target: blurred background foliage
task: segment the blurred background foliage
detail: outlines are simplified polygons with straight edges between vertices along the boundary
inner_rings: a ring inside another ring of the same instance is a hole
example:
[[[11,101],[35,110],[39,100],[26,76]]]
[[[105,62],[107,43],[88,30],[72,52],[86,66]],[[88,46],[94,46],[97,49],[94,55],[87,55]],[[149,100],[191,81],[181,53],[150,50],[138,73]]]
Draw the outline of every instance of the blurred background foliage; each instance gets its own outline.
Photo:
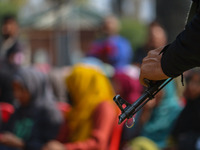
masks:
[[[28,0],[0,0],[0,20],[2,20],[2,17],[7,14],[15,15],[17,17],[19,10],[20,12],[21,7],[23,7],[27,1]]]
[[[184,29],[184,25],[191,1],[191,0],[139,0],[0,0],[0,20],[2,20],[2,16],[6,14],[13,14],[17,16],[21,26],[21,30],[25,33],[33,45],[37,45],[37,49],[31,45],[31,49],[35,52],[38,49],[50,49],[52,57],[59,57],[53,59],[61,60],[60,55],[62,56],[64,61],[67,57],[60,54],[66,53],[66,50],[73,52],[77,49],[84,52],[88,50],[88,46],[91,41],[95,39],[95,33],[100,27],[104,17],[114,13],[121,21],[121,29],[120,34],[129,40],[134,50],[141,46],[145,43],[147,36],[147,26],[153,21],[158,21],[166,30],[168,37],[168,41],[170,42],[174,40],[179,32]],[[47,43],[41,42],[40,38],[44,38],[45,35]],[[26,29],[30,30],[28,33]],[[45,33],[41,32],[45,30]]]
[[[137,50],[135,49],[142,45],[146,42],[147,32],[147,25],[146,25],[143,23],[137,20],[131,20],[127,18],[123,18],[125,19],[121,19],[121,29],[120,34],[125,37],[130,41],[134,51],[135,50]]]

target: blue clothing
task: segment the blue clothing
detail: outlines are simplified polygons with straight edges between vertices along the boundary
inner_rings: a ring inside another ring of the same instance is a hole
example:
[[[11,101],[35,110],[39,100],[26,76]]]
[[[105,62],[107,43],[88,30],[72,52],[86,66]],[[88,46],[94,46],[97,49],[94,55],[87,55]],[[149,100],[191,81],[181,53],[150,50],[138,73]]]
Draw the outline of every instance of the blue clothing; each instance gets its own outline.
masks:
[[[128,40],[123,37],[122,37],[118,35],[114,35],[116,36],[111,36],[106,38],[100,39],[96,41],[92,44],[91,49],[88,54],[88,56],[91,56],[96,57],[102,60],[107,63],[111,64],[112,65],[116,68],[119,68],[124,66],[130,64],[133,56],[133,52],[130,44]]]
[[[141,134],[141,135],[146,137],[152,140],[161,148],[165,148],[167,145],[167,140],[170,133],[174,125],[174,123],[182,109],[182,108],[178,103],[178,98],[176,94],[176,91],[174,82],[170,82],[163,90],[164,90],[164,95],[158,107],[156,107],[153,111],[149,121],[148,122],[144,124]]]

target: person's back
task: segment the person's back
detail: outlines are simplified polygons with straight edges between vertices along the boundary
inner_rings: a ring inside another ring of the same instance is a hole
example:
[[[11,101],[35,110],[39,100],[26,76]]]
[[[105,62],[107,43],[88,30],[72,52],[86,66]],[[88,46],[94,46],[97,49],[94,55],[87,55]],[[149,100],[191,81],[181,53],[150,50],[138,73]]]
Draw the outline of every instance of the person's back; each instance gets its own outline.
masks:
[[[65,134],[63,131],[60,140],[60,144],[53,142],[48,143],[44,149],[45,150],[56,150],[57,145],[58,146],[64,149],[65,148],[69,150],[83,150],[88,149],[101,150],[105,150],[109,149],[109,144],[117,116],[117,110],[112,100],[114,92],[110,83],[106,76],[97,68],[85,64],[81,64],[74,67],[71,73],[66,80],[66,84],[68,91],[70,99],[69,100],[71,103],[71,110],[66,114],[66,119]]]

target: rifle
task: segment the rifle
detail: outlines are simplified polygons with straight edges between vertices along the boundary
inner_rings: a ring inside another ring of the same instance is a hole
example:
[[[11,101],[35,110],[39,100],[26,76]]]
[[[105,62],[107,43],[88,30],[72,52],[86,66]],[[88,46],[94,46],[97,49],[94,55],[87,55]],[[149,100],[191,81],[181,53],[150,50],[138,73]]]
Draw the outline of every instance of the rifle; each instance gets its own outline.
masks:
[[[133,126],[135,122],[135,119],[133,117],[148,101],[153,99],[156,94],[162,89],[171,81],[174,79],[172,78],[168,78],[170,79],[162,80],[154,82],[146,80],[144,81],[147,83],[148,87],[138,99],[132,104],[128,103],[127,101],[120,97],[120,95],[116,95],[113,99],[121,111],[121,114],[119,116],[119,120],[118,124],[120,124],[126,119],[127,119],[126,124],[127,127],[129,128]],[[132,118],[132,120],[133,118],[132,123],[129,127],[128,123],[128,120]]]
[[[155,95],[171,81],[174,79],[172,78],[168,78],[170,79],[162,80],[154,82],[146,80],[145,82],[148,84],[148,87],[141,96],[141,97],[136,100],[133,104],[128,103],[127,101],[120,97],[120,95],[116,95],[113,99],[120,109],[121,111],[121,115],[119,116],[119,120],[118,124],[120,124],[126,119],[127,119],[126,124],[127,127],[132,127],[134,124],[135,120],[133,117],[149,100],[153,99]],[[193,1],[189,12],[186,23],[187,25],[192,19],[198,11],[200,5],[200,1]],[[128,119],[130,119],[133,118],[132,123],[134,123],[130,126],[128,126]],[[123,107],[124,106],[126,107]]]

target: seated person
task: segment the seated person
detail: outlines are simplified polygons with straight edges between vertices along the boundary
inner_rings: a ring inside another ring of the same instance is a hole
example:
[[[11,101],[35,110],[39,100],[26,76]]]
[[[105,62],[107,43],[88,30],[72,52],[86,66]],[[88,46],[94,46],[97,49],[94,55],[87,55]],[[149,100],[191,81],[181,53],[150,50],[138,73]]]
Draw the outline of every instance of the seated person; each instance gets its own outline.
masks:
[[[66,122],[65,133],[63,130],[61,135],[57,141],[52,141],[47,144],[42,150],[87,150],[91,149],[96,150],[105,150],[109,148],[109,142],[111,139],[113,128],[117,120],[117,110],[112,100],[114,96],[114,92],[112,87],[109,81],[105,75],[98,69],[94,67],[86,65],[80,64],[75,66],[72,71],[68,78],[67,76],[66,83],[71,103],[71,110],[66,115]]]
[[[135,102],[141,95],[142,91],[143,93],[143,88],[139,81],[139,68],[135,66],[127,66],[117,71],[116,71],[112,79],[112,82],[116,93],[119,94],[120,94],[121,97],[131,104]],[[133,137],[137,136],[137,132],[134,131],[137,130],[135,127],[131,128],[127,128],[126,125],[124,125],[121,137],[120,147],[124,147],[128,141],[132,139]]]
[[[14,94],[19,103],[19,106],[11,117],[7,124],[3,126],[3,131],[0,137],[0,150],[14,150],[18,149],[31,150],[40,150],[43,145],[47,142],[53,139],[57,136],[60,126],[62,122],[62,117],[60,113],[57,109],[55,104],[53,98],[50,88],[46,79],[44,75],[30,68],[22,68],[15,77],[13,82]]]
[[[157,144],[158,147],[162,149],[168,147],[168,140],[171,132],[174,126],[176,120],[182,109],[182,107],[180,106],[178,97],[176,92],[176,88],[174,82],[172,81],[161,91],[156,95],[155,100],[151,100],[147,106],[143,111],[141,115],[140,122],[140,124],[143,124],[143,128],[142,126],[140,137],[141,136],[148,138]]]
[[[137,78],[137,74],[139,74],[139,68],[135,66],[128,66],[118,70],[117,70],[112,78],[112,82],[116,93],[119,94],[120,94],[120,96],[126,100],[131,104],[135,102],[141,95],[143,91],[143,88],[139,81],[139,75]],[[128,72],[127,70],[128,68]],[[136,75],[133,75],[134,74]]]
[[[175,127],[173,131],[173,136],[178,149],[185,150],[196,150],[200,149],[200,101],[200,69],[198,68],[199,69],[194,69],[188,72],[189,73],[187,78],[186,79],[186,88],[184,94],[184,96],[186,100],[186,105],[182,112],[181,113],[176,123]]]
[[[176,92],[176,88],[174,82],[172,81],[160,92],[157,95],[153,104],[146,109],[150,111],[148,112],[149,111],[146,111],[146,115],[143,115],[142,121],[144,125],[142,130],[141,135],[148,138],[153,141],[157,144],[159,148],[166,148],[168,143],[167,142],[169,138],[171,132],[177,118],[182,109],[182,107],[180,106],[178,97]],[[149,112],[150,112],[150,116],[149,113]]]
[[[144,147],[148,146],[149,141],[158,147],[153,149],[163,149],[167,147],[168,147],[168,140],[170,136],[172,130],[174,126],[175,122],[178,117],[179,113],[181,112],[182,108],[179,104],[179,101],[177,96],[174,82],[171,82],[161,91],[155,96],[155,99],[150,100],[143,108],[142,110],[137,113],[136,118],[136,122],[132,131],[133,139],[133,141],[138,141],[138,138],[139,139],[143,139],[147,142],[142,142],[144,146]],[[137,147],[138,142],[132,142],[130,143],[131,147]],[[143,141],[144,140],[139,140],[139,141]],[[147,144],[146,146],[144,145]]]

